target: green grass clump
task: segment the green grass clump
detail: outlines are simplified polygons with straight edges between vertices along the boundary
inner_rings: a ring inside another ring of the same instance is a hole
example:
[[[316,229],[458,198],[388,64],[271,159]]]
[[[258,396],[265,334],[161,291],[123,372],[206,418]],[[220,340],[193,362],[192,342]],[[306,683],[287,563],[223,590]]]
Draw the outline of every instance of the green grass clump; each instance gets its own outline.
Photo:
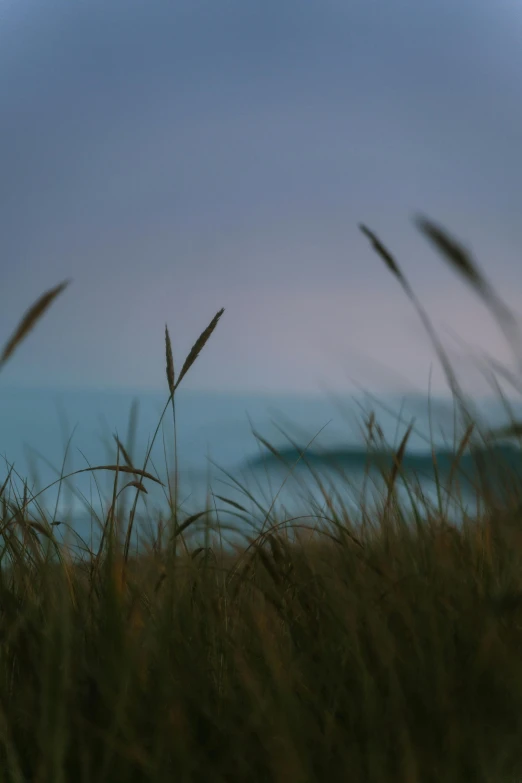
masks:
[[[0,781],[114,783],[118,781],[276,781],[282,783],[357,781],[365,783],[513,782],[522,776],[522,487],[516,470],[482,460],[493,440],[473,412],[427,316],[392,255],[369,228],[362,229],[411,299],[436,347],[454,395],[461,428],[445,483],[437,480],[437,502],[430,501],[403,469],[412,423],[383,469],[379,501],[370,508],[361,494],[358,520],[310,466],[324,498],[321,504],[310,500],[306,518],[289,518],[247,495],[244,505],[223,496],[213,496],[239,520],[234,543],[212,504],[187,517],[178,501],[177,468],[168,488],[169,517],[157,519],[149,540],[136,552],[133,546],[137,505],[151,481],[167,486],[148,468],[152,442],[142,468],[135,465],[125,445],[117,440],[117,463],[86,469],[114,472],[113,493],[96,547],[82,541],[75,549],[57,539],[57,521],[47,517],[25,483],[22,499],[12,491],[12,469],[0,489]],[[419,227],[489,305],[516,350],[514,321],[467,253],[441,230],[424,219]],[[162,416],[171,408],[175,427],[175,391],[219,323],[221,309],[193,346],[177,377],[167,328],[166,362],[169,397]],[[26,315],[0,357],[5,362],[66,284],[45,294]],[[459,465],[465,454],[476,455],[475,486],[478,502],[472,516],[464,508],[459,489]],[[368,449],[379,440],[377,420],[368,420]],[[459,525],[449,519],[450,500],[462,509]],[[122,500],[131,491],[136,492],[130,512],[122,512]],[[520,436],[521,428],[514,420],[501,436]],[[518,379],[503,370],[514,386]]]

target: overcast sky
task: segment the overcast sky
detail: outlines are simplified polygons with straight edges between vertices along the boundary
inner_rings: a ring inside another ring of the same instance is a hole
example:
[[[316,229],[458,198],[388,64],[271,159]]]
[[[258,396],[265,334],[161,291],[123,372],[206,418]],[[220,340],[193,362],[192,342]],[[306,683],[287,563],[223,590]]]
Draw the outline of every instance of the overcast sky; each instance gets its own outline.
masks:
[[[427,390],[433,354],[412,309],[357,227],[362,220],[391,247],[451,348],[450,331],[502,359],[506,354],[501,337],[486,313],[416,231],[410,218],[419,211],[445,226],[470,247],[506,299],[515,306],[522,295],[522,6],[514,0],[119,0],[0,0],[0,341],[6,339],[28,306],[45,290],[70,277],[74,281],[2,372],[3,385],[164,388],[164,325],[168,323],[178,367],[194,340],[221,306],[227,308],[218,329],[185,382],[188,388],[314,391],[324,387],[339,389],[353,377],[365,386]]]

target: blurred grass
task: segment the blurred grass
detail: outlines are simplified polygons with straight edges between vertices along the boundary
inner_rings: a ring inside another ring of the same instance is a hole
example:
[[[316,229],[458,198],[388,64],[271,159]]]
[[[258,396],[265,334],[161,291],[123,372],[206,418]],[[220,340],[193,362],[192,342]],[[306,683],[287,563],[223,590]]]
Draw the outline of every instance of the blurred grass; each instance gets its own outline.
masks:
[[[482,457],[498,437],[521,437],[522,427],[514,421],[500,433],[487,432],[465,397],[429,319],[393,256],[370,229],[362,229],[412,301],[439,354],[461,418],[461,437],[455,444],[449,484],[438,486],[437,502],[429,501],[403,466],[412,425],[408,426],[384,473],[380,502],[369,510],[362,492],[358,521],[309,464],[323,502],[310,501],[306,519],[280,518],[273,502],[266,508],[245,493],[245,505],[219,495],[191,517],[181,514],[175,482],[167,478],[169,517],[151,521],[153,532],[138,554],[131,547],[137,504],[150,481],[161,481],[147,469],[152,442],[142,468],[133,465],[131,448],[117,440],[117,463],[87,469],[114,473],[114,488],[96,550],[83,541],[80,557],[56,538],[57,520],[47,518],[26,485],[20,498],[10,470],[0,488],[0,781],[108,781],[277,781],[283,783],[358,781],[366,783],[450,781],[512,782],[522,777],[522,479],[510,465],[493,465]],[[443,230],[423,218],[417,223],[439,252],[490,306],[516,353],[515,322],[467,252]],[[449,501],[460,502],[458,467],[465,454],[476,455],[477,508],[471,517],[461,503],[461,525],[449,522]],[[165,332],[167,382],[175,429],[175,391],[219,323],[221,309],[196,341],[177,377],[167,327]],[[63,289],[65,283],[48,292],[30,309],[5,347],[0,363],[6,361]],[[229,544],[231,531],[219,523],[218,501],[237,517],[236,545]],[[367,421],[368,449],[382,443],[374,416]],[[492,472],[503,485],[502,499],[491,487]],[[125,510],[125,496],[135,490],[131,511]],[[398,485],[406,488],[407,503],[399,499]]]

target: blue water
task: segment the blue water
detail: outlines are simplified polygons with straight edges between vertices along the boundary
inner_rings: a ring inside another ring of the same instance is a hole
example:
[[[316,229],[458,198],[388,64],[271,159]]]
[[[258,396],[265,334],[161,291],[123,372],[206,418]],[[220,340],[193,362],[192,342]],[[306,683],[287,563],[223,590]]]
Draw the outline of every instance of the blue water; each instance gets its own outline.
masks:
[[[301,444],[315,437],[313,448],[334,448],[364,445],[363,420],[373,408],[389,446],[396,446],[413,418],[416,424],[408,445],[409,452],[428,453],[430,436],[437,446],[452,445],[454,414],[451,399],[430,400],[413,396],[380,398],[378,403],[362,396],[331,399],[324,396],[229,394],[180,390],[176,402],[177,443],[180,497],[187,514],[203,509],[209,490],[252,508],[252,504],[218,468],[223,468],[247,487],[266,509],[279,490],[277,505],[294,514],[304,508],[300,498],[309,491],[319,500],[321,496],[308,471],[299,468],[281,489],[288,471],[276,465],[247,468],[246,461],[266,451],[252,434],[252,427],[276,447],[290,446],[277,424]],[[91,466],[116,464],[115,433],[130,450],[128,429],[132,401],[138,401],[138,417],[132,456],[135,467],[142,467],[146,451],[167,400],[168,393],[125,390],[77,391],[53,389],[12,389],[0,387],[0,482],[7,476],[7,458],[21,478],[27,478],[32,494],[59,478],[68,438],[74,430],[64,473]],[[100,518],[105,517],[111,501],[114,473],[100,470],[96,474],[84,473],[73,477],[71,487],[55,485],[36,498],[50,518],[70,520],[75,530],[85,539],[96,538],[97,525],[90,504]],[[158,508],[167,513],[167,476],[164,447],[172,475],[174,463],[172,411],[169,407],[155,444],[147,470],[164,481],[164,489],[145,479],[148,495],[141,494],[137,512],[141,519],[155,518]],[[485,401],[480,408],[492,425],[500,425],[507,419],[498,403]],[[334,470],[323,470],[322,475],[343,486],[345,501],[356,503],[343,482],[336,481]],[[232,507],[220,500],[214,500],[222,519],[233,520],[224,512]],[[126,488],[126,508],[130,507],[136,491]],[[14,480],[18,497],[23,495],[23,482],[18,478]],[[39,519],[36,501],[30,507],[32,519]],[[360,487],[360,475],[352,468],[354,484]]]

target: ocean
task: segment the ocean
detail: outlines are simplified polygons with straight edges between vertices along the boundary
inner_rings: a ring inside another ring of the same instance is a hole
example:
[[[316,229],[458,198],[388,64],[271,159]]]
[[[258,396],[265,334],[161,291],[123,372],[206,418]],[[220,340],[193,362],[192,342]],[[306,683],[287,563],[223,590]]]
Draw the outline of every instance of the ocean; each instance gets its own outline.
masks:
[[[179,497],[185,514],[202,510],[209,495],[221,522],[245,525],[226,498],[255,511],[259,522],[277,494],[276,508],[297,515],[310,505],[302,500],[309,492],[316,498],[318,511],[323,505],[320,492],[303,461],[290,474],[255,437],[253,430],[278,449],[293,448],[285,433],[300,446],[309,446],[317,454],[335,451],[344,458],[344,469],[356,489],[349,488],[326,458],[312,463],[326,482],[339,489],[347,507],[357,508],[357,495],[365,468],[365,420],[373,409],[388,444],[396,449],[410,422],[415,422],[406,450],[415,468],[415,460],[431,460],[430,440],[438,449],[453,448],[454,407],[451,399],[428,399],[413,395],[378,396],[376,400],[365,395],[316,396],[269,394],[214,393],[179,389],[176,399],[176,426],[179,481]],[[90,467],[117,463],[115,434],[131,454],[135,466],[140,468],[168,397],[168,392],[135,390],[88,390],[4,388],[0,385],[0,483],[4,482],[10,465],[14,465],[17,498],[24,496],[22,479],[27,478],[32,495],[56,481],[62,470],[67,440],[73,434],[63,473]],[[106,516],[112,497],[114,472],[102,470],[77,474],[68,483],[54,485],[41,494],[29,506],[32,519],[40,519],[37,504],[54,520],[68,522],[83,540],[92,541],[98,537],[98,525],[90,505],[101,520]],[[148,495],[141,493],[137,511],[139,520],[156,519],[158,508],[168,515],[168,487],[166,457],[173,483],[174,465],[173,411],[169,406],[154,446],[147,470],[161,479],[163,487],[145,478]],[[493,427],[505,423],[506,416],[498,401],[483,401],[480,412]],[[137,405],[135,442],[129,436],[129,421],[133,404]],[[422,490],[434,498],[433,481],[425,476]],[[128,510],[134,499],[135,492],[131,487],[123,492]],[[246,498],[235,482],[247,487],[253,499]]]

